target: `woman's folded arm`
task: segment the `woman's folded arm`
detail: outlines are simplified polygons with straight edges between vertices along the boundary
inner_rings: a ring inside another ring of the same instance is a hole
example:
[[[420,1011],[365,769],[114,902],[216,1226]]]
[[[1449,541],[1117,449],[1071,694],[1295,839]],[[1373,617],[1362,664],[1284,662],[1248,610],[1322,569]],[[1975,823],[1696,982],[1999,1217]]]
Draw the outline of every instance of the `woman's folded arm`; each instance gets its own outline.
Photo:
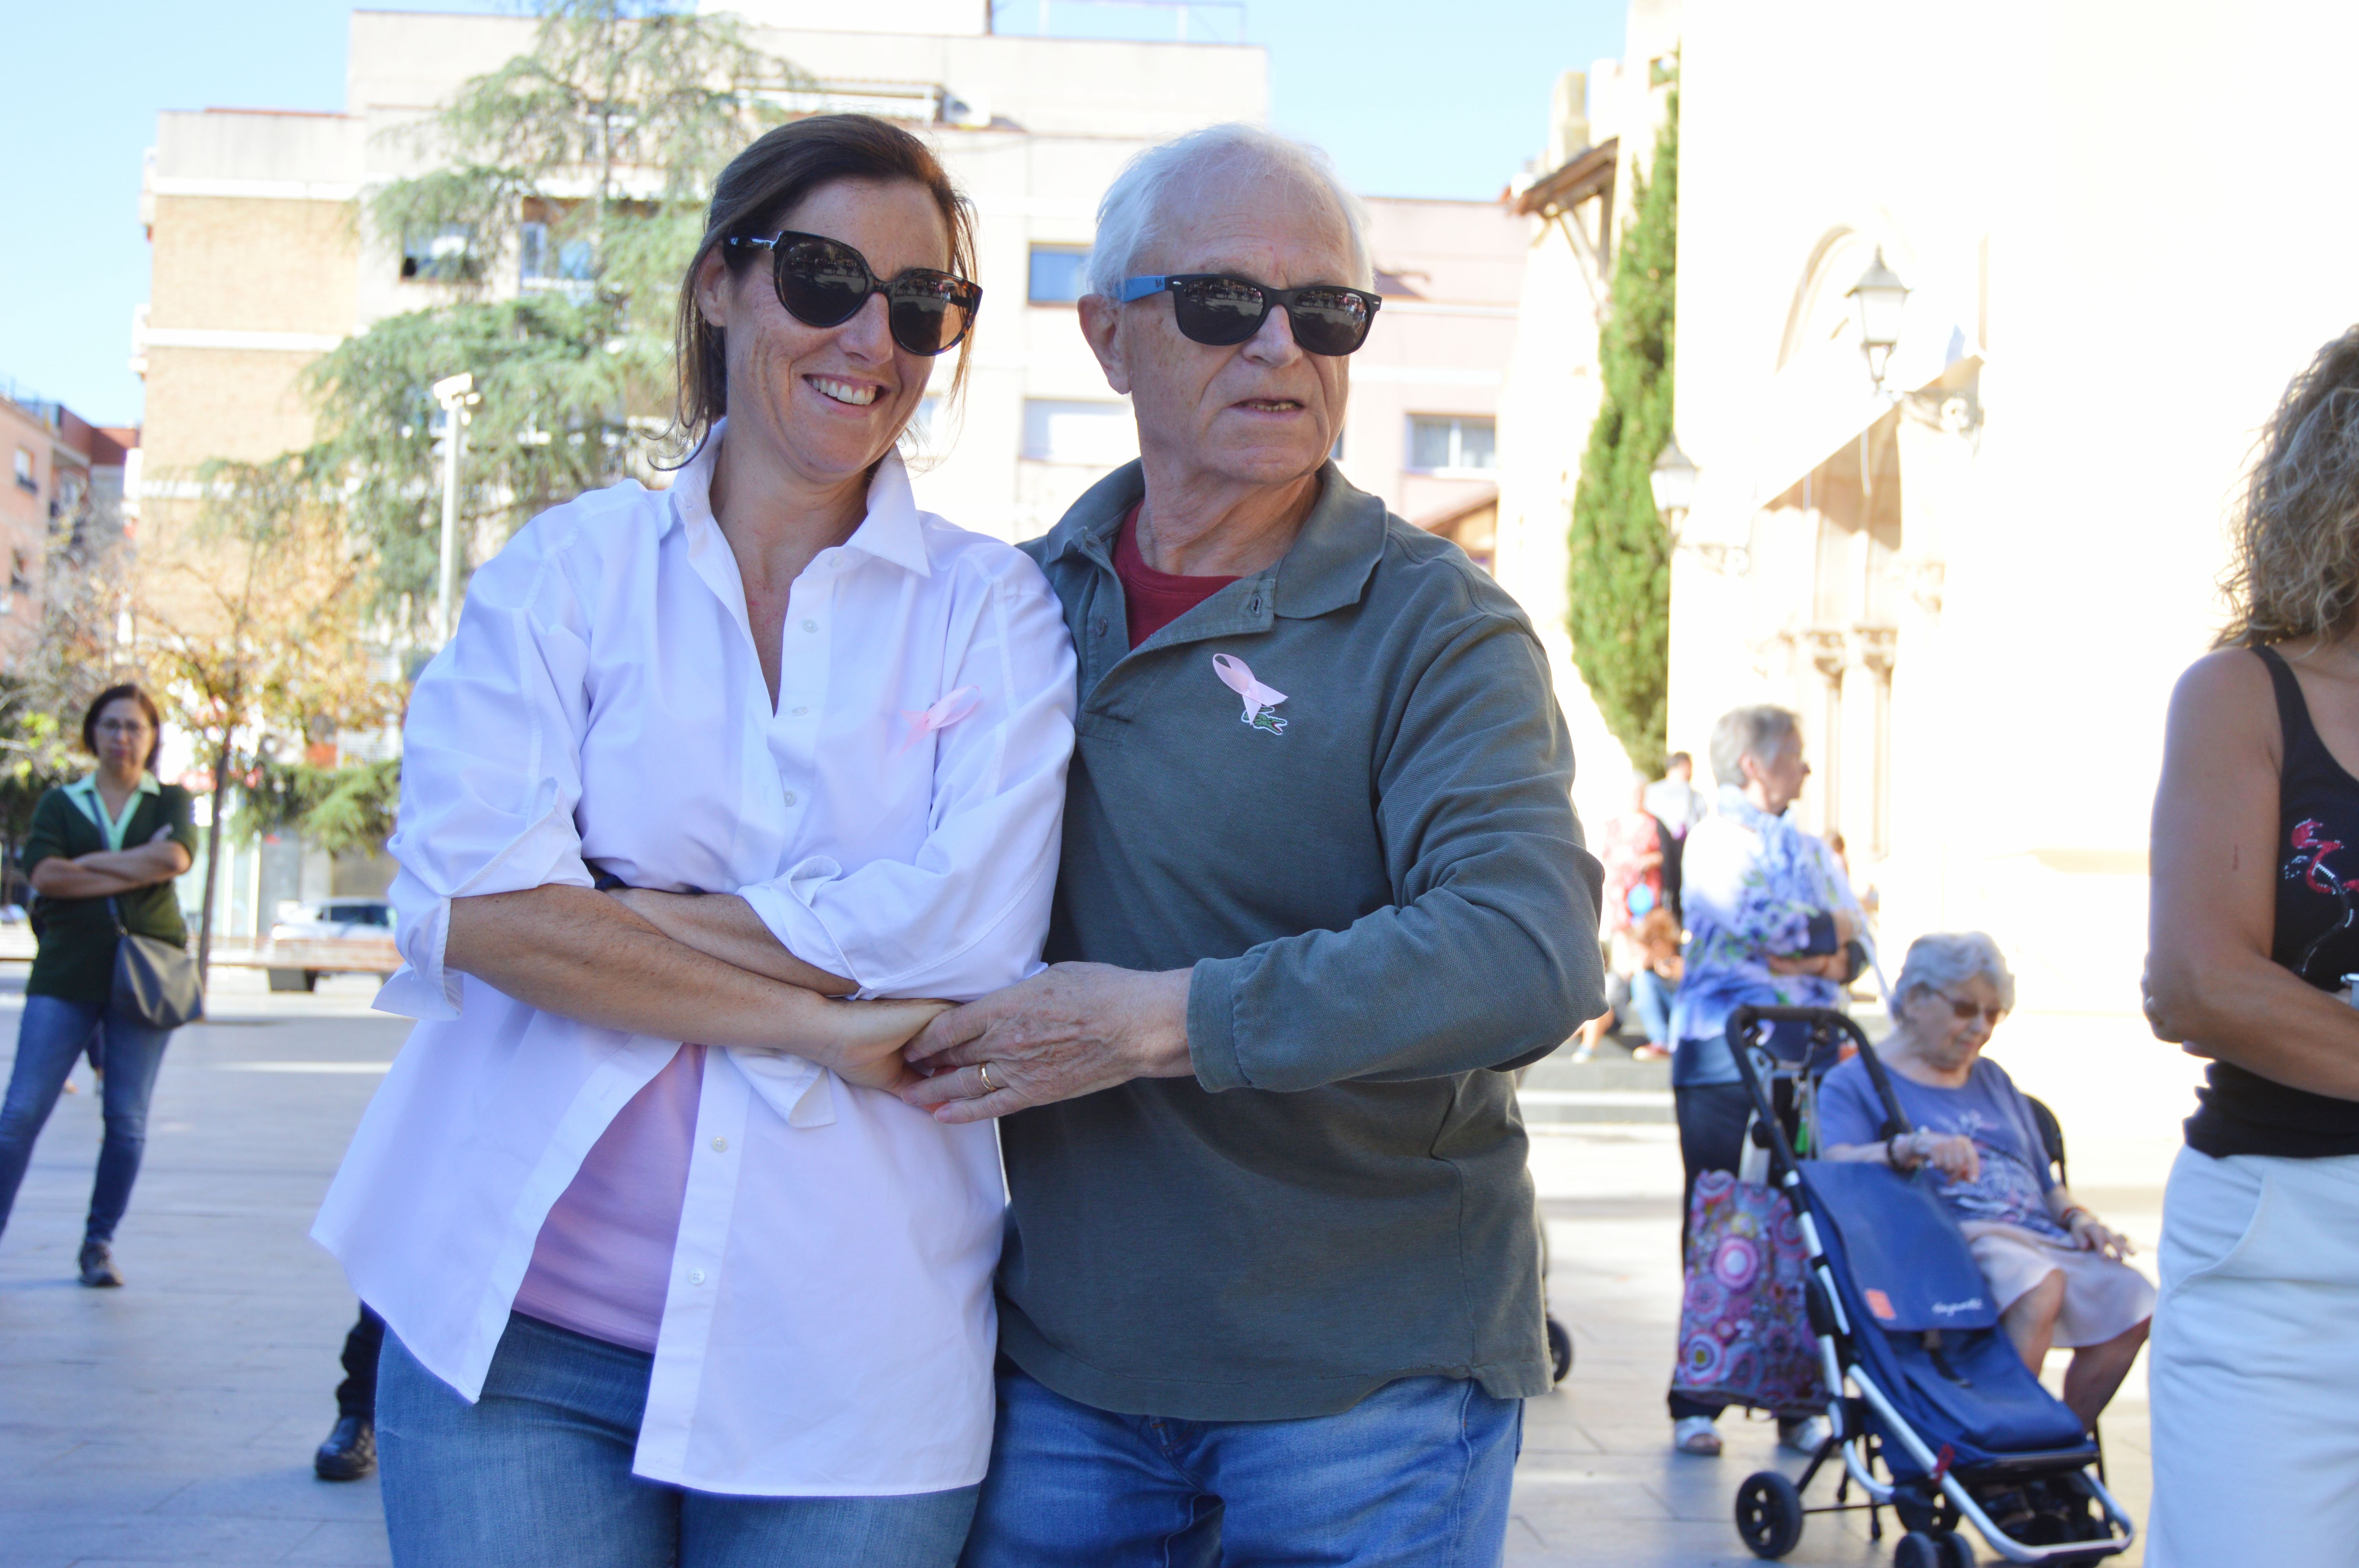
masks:
[[[532,1007],[597,1027],[734,1048],[794,1054],[824,1065],[853,1084],[891,1090],[915,1079],[898,1057],[899,1048],[943,1007],[925,1001],[838,1002],[811,989],[745,969],[675,939],[615,897],[579,886],[551,885],[451,900],[443,962]]]

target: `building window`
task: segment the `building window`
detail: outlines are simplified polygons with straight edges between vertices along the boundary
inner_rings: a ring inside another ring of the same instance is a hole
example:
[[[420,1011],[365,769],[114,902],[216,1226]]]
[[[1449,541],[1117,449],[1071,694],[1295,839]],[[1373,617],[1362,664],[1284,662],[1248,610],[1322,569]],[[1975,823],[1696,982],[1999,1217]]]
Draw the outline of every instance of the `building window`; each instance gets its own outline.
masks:
[[[1412,470],[1434,472],[1491,470],[1495,468],[1495,421],[1489,417],[1446,416],[1413,416],[1410,422],[1409,467]]]
[[[1069,304],[1076,302],[1087,290],[1086,267],[1090,253],[1086,248],[1040,244],[1030,246],[1027,301],[1037,304]]]
[[[16,482],[19,488],[38,493],[38,481],[36,477],[33,454],[26,449],[16,448],[14,454],[14,474]]]
[[[1137,457],[1136,428],[1128,405],[1119,402],[1027,399],[1024,406],[1023,457],[1034,460],[1112,468]]]
[[[414,231],[405,234],[400,276],[405,279],[444,281],[472,280],[478,276],[478,265],[473,253],[473,232],[471,226],[454,224]]]
[[[520,281],[527,290],[545,289],[566,293],[578,297],[586,296],[592,279],[592,253],[589,241],[579,239],[553,243],[546,222],[527,222],[519,224]]]

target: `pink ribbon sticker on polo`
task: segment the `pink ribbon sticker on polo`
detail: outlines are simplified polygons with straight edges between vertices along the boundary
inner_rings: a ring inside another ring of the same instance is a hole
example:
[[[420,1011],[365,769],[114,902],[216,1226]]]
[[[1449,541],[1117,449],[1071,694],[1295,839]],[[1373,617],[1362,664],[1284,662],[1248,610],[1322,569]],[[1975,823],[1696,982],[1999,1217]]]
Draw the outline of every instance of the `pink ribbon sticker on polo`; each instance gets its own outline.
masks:
[[[1240,722],[1273,734],[1283,734],[1288,721],[1270,711],[1275,706],[1287,700],[1286,695],[1259,681],[1244,661],[1227,654],[1214,654],[1212,660],[1219,680],[1243,698],[1244,708]]]
[[[940,731],[971,715],[979,704],[982,689],[974,685],[953,689],[924,710],[902,710],[903,717],[911,722],[912,729],[896,756],[905,752],[925,736]]]

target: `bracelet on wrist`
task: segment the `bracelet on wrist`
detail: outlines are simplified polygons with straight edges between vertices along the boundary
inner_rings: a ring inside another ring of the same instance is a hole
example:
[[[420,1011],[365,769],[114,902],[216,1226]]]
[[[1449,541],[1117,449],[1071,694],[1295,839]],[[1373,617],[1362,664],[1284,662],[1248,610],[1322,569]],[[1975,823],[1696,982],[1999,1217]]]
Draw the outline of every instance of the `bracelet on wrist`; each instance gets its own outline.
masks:
[[[2087,1219],[2093,1222],[2095,1216],[2083,1206],[2071,1205],[2059,1217],[2058,1221],[2069,1233],[2074,1228],[2076,1219]]]

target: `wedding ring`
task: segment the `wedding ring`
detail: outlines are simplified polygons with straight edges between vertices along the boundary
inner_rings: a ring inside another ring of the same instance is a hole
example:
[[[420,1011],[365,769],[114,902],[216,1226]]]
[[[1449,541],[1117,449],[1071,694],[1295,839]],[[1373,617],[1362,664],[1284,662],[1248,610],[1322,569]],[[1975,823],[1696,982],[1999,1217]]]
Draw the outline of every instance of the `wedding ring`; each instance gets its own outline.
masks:
[[[989,1073],[989,1063],[978,1063],[978,1074],[986,1092],[995,1092],[1002,1087],[992,1082]]]

